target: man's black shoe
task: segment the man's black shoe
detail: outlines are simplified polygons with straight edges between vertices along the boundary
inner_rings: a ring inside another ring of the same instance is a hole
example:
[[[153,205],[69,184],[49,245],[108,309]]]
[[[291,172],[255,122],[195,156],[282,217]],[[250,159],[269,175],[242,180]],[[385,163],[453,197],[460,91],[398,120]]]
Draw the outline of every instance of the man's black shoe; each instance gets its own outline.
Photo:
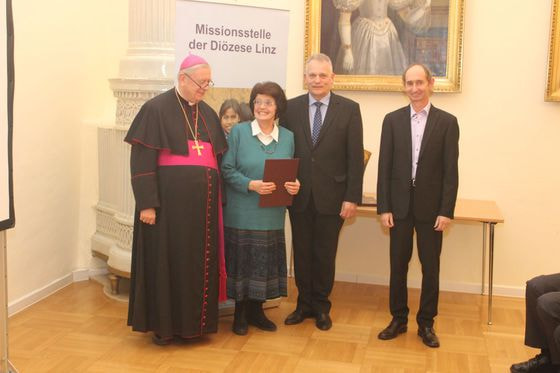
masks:
[[[436,348],[440,346],[439,340],[436,334],[435,335],[435,330],[431,327],[419,327],[418,331],[418,335],[422,338],[423,343],[427,346],[432,348]]]
[[[396,338],[399,334],[405,333],[407,330],[407,324],[399,322],[395,320],[393,320],[387,327],[378,334],[378,338],[382,340],[388,340]]]
[[[286,317],[284,324],[289,325],[293,325],[298,324],[302,322],[307,318],[309,318],[313,317],[313,314],[309,312],[304,312],[297,309]]]
[[[328,313],[318,313],[316,317],[316,327],[321,330],[325,331],[329,330],[332,326],[332,321]]]
[[[541,353],[532,358],[527,361],[515,364],[510,367],[510,372],[515,373],[520,373],[535,372],[540,371],[541,368],[547,367],[551,366],[551,362],[550,357],[546,354]]]

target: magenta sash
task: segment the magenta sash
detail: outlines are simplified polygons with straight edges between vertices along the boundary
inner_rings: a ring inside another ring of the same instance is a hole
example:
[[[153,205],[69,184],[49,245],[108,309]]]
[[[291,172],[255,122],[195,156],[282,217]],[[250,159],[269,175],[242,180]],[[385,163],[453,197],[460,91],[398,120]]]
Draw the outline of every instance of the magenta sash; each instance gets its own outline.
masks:
[[[158,166],[200,166],[215,169],[219,172],[216,158],[214,155],[212,143],[199,141],[199,145],[203,148],[199,157],[194,141],[188,140],[189,155],[183,155],[172,154],[169,149],[163,149],[159,151]],[[218,220],[219,228],[218,253],[219,275],[219,301],[227,301],[226,286],[226,281],[227,277],[226,273],[223,220],[221,188],[218,185]]]
[[[195,148],[195,142],[191,140],[188,140],[189,155],[181,155],[173,154],[167,149],[163,149],[159,151],[158,166],[200,166],[212,168],[218,170],[217,162],[213,152],[212,143],[199,141],[199,145],[204,149],[200,149],[201,155],[199,156],[197,151]]]

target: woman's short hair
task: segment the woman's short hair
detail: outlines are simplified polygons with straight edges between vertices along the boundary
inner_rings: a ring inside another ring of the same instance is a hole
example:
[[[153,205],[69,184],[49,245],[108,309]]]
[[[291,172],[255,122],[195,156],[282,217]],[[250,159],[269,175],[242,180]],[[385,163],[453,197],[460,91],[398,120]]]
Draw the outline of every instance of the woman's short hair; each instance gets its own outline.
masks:
[[[280,86],[276,82],[267,82],[258,83],[253,87],[250,95],[250,99],[249,104],[252,112],[254,112],[254,100],[258,94],[267,95],[273,98],[275,102],[276,106],[276,110],[275,117],[278,118],[279,116],[284,114],[287,108],[287,100],[284,92]]]
[[[222,104],[219,110],[219,119],[221,120],[225,113],[228,109],[232,109],[238,116],[241,116],[241,110],[239,102],[235,99],[231,98],[232,99],[226,99]]]

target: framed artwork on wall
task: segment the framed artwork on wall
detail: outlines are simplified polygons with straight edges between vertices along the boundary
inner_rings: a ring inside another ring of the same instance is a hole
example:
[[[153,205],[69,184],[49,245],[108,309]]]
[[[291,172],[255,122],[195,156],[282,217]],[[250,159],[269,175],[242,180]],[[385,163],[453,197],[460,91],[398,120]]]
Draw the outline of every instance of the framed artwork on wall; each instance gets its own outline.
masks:
[[[431,70],[435,78],[435,92],[459,92],[461,88],[463,42],[463,16],[464,0],[306,0],[306,23],[305,60],[313,53],[322,52],[331,58],[336,76],[334,88],[344,90],[398,91],[402,89],[401,75],[407,65],[414,62],[424,63]]]
[[[550,43],[549,53],[548,74],[547,85],[545,97],[545,101],[560,101],[560,14],[559,16],[560,8],[560,0],[553,0],[552,9]]]

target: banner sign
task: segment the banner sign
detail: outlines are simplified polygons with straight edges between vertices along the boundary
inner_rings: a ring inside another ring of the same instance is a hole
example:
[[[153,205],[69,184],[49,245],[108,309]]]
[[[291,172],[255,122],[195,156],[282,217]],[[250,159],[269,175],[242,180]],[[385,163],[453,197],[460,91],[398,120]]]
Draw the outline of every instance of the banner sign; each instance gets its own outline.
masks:
[[[251,88],[256,82],[273,81],[285,88],[286,74],[289,17],[288,10],[283,10],[185,0],[176,0],[176,31],[175,35],[176,71],[178,71],[181,61],[190,53],[202,56],[208,61],[212,69],[215,86],[222,88]]]

